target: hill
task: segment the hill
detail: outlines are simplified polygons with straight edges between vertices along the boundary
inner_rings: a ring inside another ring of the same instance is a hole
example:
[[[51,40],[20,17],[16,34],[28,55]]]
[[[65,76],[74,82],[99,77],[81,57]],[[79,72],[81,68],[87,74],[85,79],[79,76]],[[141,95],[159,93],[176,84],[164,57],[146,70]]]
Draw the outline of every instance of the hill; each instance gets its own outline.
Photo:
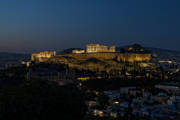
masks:
[[[180,51],[177,51],[165,49],[160,48],[148,47],[144,47],[144,49],[153,53],[154,54],[156,54],[158,59],[167,60],[175,60],[180,61]],[[122,49],[127,50],[129,47],[129,45],[125,45],[127,46],[122,46],[116,47],[116,51],[120,51],[121,53]],[[137,47],[139,50],[140,48],[140,47],[136,45],[134,46]]]

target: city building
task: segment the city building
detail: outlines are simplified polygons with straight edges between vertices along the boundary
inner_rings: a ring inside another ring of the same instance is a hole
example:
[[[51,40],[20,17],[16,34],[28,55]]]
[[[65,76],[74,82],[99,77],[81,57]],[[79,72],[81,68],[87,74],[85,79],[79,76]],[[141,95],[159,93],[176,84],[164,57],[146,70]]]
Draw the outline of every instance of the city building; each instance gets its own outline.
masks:
[[[108,46],[97,44],[87,44],[86,48],[86,52],[89,53],[94,53],[107,52],[116,52],[115,46]]]
[[[31,63],[30,61],[22,61],[21,64],[27,66],[25,67],[29,67]]]
[[[156,88],[164,90],[168,92],[176,93],[180,93],[180,88],[179,83],[175,83],[172,82],[168,83],[164,83],[155,85],[155,89]]]

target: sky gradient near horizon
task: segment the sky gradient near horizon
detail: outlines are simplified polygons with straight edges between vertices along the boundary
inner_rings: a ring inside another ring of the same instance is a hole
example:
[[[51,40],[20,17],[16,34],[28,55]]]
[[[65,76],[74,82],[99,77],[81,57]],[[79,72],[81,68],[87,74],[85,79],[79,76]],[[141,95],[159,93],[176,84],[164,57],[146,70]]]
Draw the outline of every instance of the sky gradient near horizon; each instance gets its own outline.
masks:
[[[180,0],[0,0],[0,51],[13,52],[33,52],[45,50],[60,50],[73,47],[74,48],[84,47],[88,43],[99,43],[109,45],[123,46],[135,43],[138,43],[144,46],[155,47],[176,50],[180,50]]]

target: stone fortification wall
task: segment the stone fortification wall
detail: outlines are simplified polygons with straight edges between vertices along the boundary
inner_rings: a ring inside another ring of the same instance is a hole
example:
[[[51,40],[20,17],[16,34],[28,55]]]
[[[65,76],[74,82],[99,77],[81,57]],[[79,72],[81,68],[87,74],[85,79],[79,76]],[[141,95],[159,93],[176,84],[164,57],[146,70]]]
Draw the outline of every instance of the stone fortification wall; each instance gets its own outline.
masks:
[[[117,61],[128,62],[140,62],[147,61],[147,62],[151,60],[151,54],[134,53],[90,53],[88,54],[68,54],[66,55],[65,56],[72,57],[76,59],[82,60],[86,60],[92,58],[96,58],[102,60],[109,60],[116,59]],[[64,55],[59,55],[60,56],[64,56]]]

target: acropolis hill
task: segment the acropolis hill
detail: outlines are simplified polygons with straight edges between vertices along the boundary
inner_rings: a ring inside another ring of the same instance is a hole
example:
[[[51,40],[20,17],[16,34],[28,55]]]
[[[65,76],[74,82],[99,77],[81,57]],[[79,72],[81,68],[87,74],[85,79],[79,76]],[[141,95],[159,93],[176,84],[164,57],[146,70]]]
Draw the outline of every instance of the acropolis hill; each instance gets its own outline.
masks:
[[[86,46],[86,50],[80,49],[82,50],[73,50],[72,53],[68,54],[57,54],[57,56],[55,52],[44,52],[33,54],[32,55],[32,61],[47,62],[56,63],[65,64],[69,65],[69,67],[81,69],[97,69],[101,70],[108,69],[121,69],[122,67],[122,63],[128,62],[129,63],[139,62],[142,63],[146,63],[146,67],[148,62],[148,64],[150,64],[149,62],[151,59],[151,53],[147,53],[142,47],[140,47],[137,45],[136,44],[129,47],[126,52],[116,52],[115,46],[111,46],[109,47],[104,45],[94,44],[89,44]]]
[[[82,60],[87,60],[93,58],[95,58],[101,60],[115,60],[119,62],[132,62],[130,63],[137,62],[146,62],[150,61],[151,57],[151,54],[147,54],[131,53],[92,53],[88,54],[84,53],[86,54],[72,54],[60,55],[56,55],[55,57],[49,58],[52,60],[54,58],[54,59],[58,59],[62,57],[65,57],[73,59],[78,59],[84,61]]]

